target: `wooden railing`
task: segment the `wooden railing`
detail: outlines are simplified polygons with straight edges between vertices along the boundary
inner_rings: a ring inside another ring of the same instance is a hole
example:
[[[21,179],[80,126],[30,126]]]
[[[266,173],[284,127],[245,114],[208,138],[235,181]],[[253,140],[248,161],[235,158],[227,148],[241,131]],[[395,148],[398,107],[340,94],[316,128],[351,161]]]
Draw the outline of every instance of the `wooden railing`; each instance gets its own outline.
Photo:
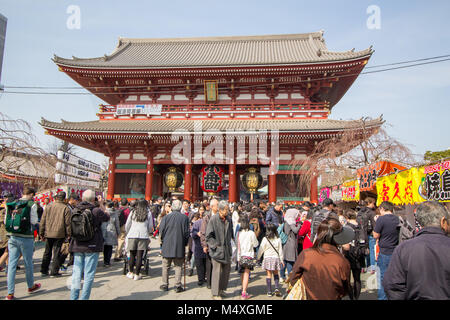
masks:
[[[329,111],[323,103],[313,103],[291,104],[278,104],[254,103],[230,105],[208,104],[199,104],[198,103],[191,105],[185,105],[178,104],[162,105],[161,114],[174,112],[181,113],[198,113],[219,112],[223,113],[244,112],[259,112],[263,111],[268,112],[278,112],[282,111],[287,112],[291,111],[295,112],[302,111]],[[117,109],[115,105],[100,105],[100,113],[115,113]]]

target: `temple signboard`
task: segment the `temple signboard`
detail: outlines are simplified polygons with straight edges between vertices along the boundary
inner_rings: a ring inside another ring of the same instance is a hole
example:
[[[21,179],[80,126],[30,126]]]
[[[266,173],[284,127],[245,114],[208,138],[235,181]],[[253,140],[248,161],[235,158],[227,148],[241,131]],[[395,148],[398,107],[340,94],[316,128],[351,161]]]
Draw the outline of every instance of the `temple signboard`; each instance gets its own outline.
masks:
[[[119,115],[129,115],[134,114],[134,115],[138,114],[138,115],[142,114],[143,115],[161,115],[162,109],[162,105],[160,104],[118,104],[116,108],[116,114]]]
[[[219,101],[218,100],[218,81],[214,80],[206,80],[204,81],[204,85],[205,97],[206,103],[215,102]]]

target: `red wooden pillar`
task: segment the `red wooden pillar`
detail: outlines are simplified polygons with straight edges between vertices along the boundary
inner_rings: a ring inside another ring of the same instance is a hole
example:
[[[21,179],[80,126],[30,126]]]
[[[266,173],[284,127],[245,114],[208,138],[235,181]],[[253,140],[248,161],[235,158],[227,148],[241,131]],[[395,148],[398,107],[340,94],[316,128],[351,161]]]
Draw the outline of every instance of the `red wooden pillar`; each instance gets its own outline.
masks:
[[[115,156],[111,156],[109,160],[108,179],[108,184],[107,195],[106,199],[108,200],[112,200],[114,197],[115,176],[115,169],[116,165],[115,163],[116,159]]]
[[[315,173],[314,175],[311,179],[310,190],[310,201],[316,204],[318,204],[318,191],[317,180],[317,176]]]
[[[276,174],[270,174],[270,172],[269,171],[268,180],[268,199],[269,203],[276,202],[276,192],[277,194],[276,185]]]
[[[236,180],[237,175],[236,168],[236,164],[234,163],[230,164],[229,165],[229,202],[236,202],[238,201],[237,192],[237,178]]]
[[[164,175],[160,172],[158,176],[159,178],[159,194],[160,196],[164,196]]]
[[[154,174],[153,165],[153,161],[152,156],[149,156],[147,159],[147,164],[146,181],[145,196],[145,200],[149,201],[150,200],[152,199],[153,189],[153,172]]]
[[[197,174],[192,174],[192,200],[194,201],[198,200],[199,194],[199,178]]]
[[[191,191],[192,169],[192,165],[191,163],[187,163],[188,164],[185,164],[184,184],[184,199],[191,200]]]

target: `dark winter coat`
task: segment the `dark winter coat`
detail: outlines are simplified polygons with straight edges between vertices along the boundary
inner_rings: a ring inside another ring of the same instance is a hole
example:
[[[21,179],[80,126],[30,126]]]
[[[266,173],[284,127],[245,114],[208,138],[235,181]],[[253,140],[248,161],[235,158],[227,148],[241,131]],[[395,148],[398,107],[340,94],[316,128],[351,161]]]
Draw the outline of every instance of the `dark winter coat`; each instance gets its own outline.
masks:
[[[384,290],[389,300],[421,300],[425,299],[436,300],[450,300],[450,237],[443,232],[440,228],[434,227],[425,227],[416,234],[414,238],[403,242],[395,248],[390,261],[389,266],[384,275],[383,282]]]
[[[267,211],[266,216],[266,225],[269,223],[271,223],[277,226],[283,222],[282,214],[282,210],[278,211],[273,207],[272,207]]]
[[[110,215],[104,212],[97,206],[88,202],[82,202],[76,206],[81,210],[89,209],[92,211],[93,217],[94,227],[95,231],[93,239],[89,241],[79,241],[73,238],[71,240],[69,250],[70,252],[79,253],[90,253],[101,252],[103,251],[104,241],[101,228],[101,223],[109,221]]]
[[[162,256],[165,258],[185,258],[185,247],[188,243],[190,235],[189,224],[189,220],[187,216],[179,211],[172,211],[171,213],[164,216],[161,221],[159,229],[160,234],[160,238],[162,245]]]
[[[209,252],[210,257],[220,263],[227,264],[231,263],[232,250],[231,243],[233,232],[231,217],[227,216],[224,221],[222,221],[219,214],[215,214],[215,215],[211,217],[207,226],[205,237],[208,246]]]
[[[206,258],[206,255],[203,250],[198,232],[200,232],[200,230],[202,223],[202,219],[199,219],[193,223],[191,231],[191,236],[193,240],[192,243],[192,250],[195,258]]]

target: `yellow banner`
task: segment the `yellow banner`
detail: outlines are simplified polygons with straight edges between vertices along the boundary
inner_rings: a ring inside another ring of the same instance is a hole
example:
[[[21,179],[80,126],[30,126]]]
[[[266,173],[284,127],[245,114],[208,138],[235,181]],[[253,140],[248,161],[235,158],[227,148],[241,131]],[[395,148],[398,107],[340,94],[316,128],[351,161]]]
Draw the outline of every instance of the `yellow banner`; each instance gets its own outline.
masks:
[[[345,201],[359,201],[360,197],[359,183],[357,179],[352,181],[346,182],[342,185],[342,200]]]
[[[385,200],[397,205],[406,204],[416,204],[427,200],[426,188],[424,186],[425,179],[424,168],[420,167],[421,168],[413,168],[399,173],[377,178],[376,188],[377,186],[377,205],[380,205]]]

